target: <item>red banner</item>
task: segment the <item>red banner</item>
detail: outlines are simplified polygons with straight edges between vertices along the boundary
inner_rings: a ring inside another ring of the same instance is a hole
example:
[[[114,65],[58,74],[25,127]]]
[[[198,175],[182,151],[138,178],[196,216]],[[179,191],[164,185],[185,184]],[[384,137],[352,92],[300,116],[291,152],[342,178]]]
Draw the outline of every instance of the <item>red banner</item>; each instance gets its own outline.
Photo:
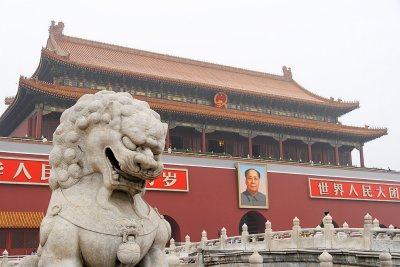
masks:
[[[0,183],[9,183],[28,184],[32,184],[47,185],[50,172],[50,166],[48,161],[40,160],[42,161],[32,159],[24,158],[6,158],[0,157]]]
[[[151,182],[147,181],[146,186],[147,190],[152,190],[173,191],[189,192],[188,175],[188,169],[178,169],[164,168],[163,173],[157,178]]]
[[[309,190],[311,198],[347,199],[354,200],[385,201],[394,202],[400,202],[400,184],[390,184],[363,182],[354,182],[338,180],[329,180],[325,179],[309,178]]]
[[[50,166],[48,161],[25,158],[14,158],[0,157],[0,183],[26,184],[39,185],[48,185],[48,180],[50,173]],[[187,169],[177,169],[165,168],[160,176],[151,182],[147,181],[147,190],[178,191],[187,192],[189,191],[188,178],[188,173]]]

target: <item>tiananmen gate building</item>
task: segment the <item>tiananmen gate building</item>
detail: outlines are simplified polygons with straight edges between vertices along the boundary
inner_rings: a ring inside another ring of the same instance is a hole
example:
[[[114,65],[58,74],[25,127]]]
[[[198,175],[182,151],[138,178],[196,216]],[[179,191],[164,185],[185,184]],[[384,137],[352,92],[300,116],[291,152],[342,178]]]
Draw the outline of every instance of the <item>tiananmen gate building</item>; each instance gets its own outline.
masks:
[[[163,158],[165,169],[160,178],[148,184],[145,199],[159,210],[171,224],[174,239],[179,242],[188,234],[194,240],[200,240],[202,230],[206,230],[210,238],[217,237],[220,228],[225,227],[230,235],[239,235],[242,223],[248,224],[250,233],[263,232],[266,220],[271,221],[273,229],[289,229],[293,218],[297,216],[303,225],[310,227],[320,224],[323,213],[327,208],[338,225],[345,222],[354,227],[362,225],[362,219],[367,212],[379,219],[382,224],[400,226],[400,172],[365,168],[363,148],[365,143],[387,134],[387,129],[349,126],[339,123],[339,117],[359,107],[359,103],[324,98],[305,89],[293,79],[291,69],[283,66],[283,75],[276,75],[219,65],[97,42],[64,35],[64,24],[52,22],[46,46],[42,50],[38,67],[30,78],[20,77],[16,96],[5,99],[8,107],[0,118],[0,250],[6,249],[12,254],[27,254],[37,247],[40,222],[46,212],[51,193],[47,185],[50,169],[48,158],[52,145],[52,135],[59,123],[61,113],[75,103],[80,96],[103,90],[128,92],[138,99],[146,101],[169,126]],[[241,205],[240,194],[244,189],[243,172],[247,167],[261,169],[260,189],[266,197],[266,204],[262,206]],[[359,152],[360,167],[353,166],[351,153],[356,148]]]

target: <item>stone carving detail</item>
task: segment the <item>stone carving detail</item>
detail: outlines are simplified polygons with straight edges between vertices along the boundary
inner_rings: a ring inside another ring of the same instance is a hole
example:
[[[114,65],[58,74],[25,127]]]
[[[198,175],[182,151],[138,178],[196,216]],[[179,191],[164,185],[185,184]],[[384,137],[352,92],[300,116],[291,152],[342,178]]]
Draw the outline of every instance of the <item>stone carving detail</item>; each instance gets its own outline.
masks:
[[[47,213],[41,224],[40,235],[40,245],[37,256],[30,256],[21,261],[20,266],[168,266],[164,250],[166,244],[170,237],[170,226],[157,211],[148,205],[142,198],[145,192],[146,180],[153,180],[161,174],[163,167],[159,157],[164,148],[167,125],[161,122],[158,114],[149,108],[148,103],[131,98],[131,94],[102,91],[92,95],[85,95],[79,99],[77,103],[62,114],[60,124],[54,133],[54,147],[50,154],[51,171],[49,181],[50,186],[53,192]]]

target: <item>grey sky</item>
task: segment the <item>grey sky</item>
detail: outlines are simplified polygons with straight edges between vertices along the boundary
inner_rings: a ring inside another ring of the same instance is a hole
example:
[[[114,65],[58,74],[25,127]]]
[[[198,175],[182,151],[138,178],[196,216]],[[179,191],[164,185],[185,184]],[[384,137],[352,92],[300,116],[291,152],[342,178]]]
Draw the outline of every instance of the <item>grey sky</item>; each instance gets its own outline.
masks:
[[[283,65],[290,66],[295,80],[313,93],[326,97],[342,98],[347,101],[359,100],[361,108],[339,118],[344,124],[360,126],[368,125],[388,128],[390,134],[366,144],[364,150],[366,166],[388,168],[400,170],[400,162],[398,158],[400,130],[399,119],[400,69],[397,65],[400,61],[400,0],[366,1],[337,0],[333,1],[224,1],[161,0],[157,1],[74,1],[0,1],[0,67],[1,71],[0,114],[5,110],[4,97],[16,95],[19,75],[31,76],[39,63],[41,47],[45,46],[51,19],[64,22],[67,35],[161,53],[281,75]],[[358,164],[359,156],[356,149],[353,153],[353,162]]]

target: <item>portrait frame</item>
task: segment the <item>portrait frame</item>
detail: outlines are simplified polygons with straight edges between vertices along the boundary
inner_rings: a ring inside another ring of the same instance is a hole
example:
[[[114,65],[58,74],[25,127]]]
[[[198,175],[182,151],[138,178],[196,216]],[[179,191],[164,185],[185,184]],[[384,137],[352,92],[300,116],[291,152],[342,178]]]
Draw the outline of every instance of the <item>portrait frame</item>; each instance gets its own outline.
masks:
[[[267,168],[267,164],[247,163],[242,162],[238,162],[237,165],[238,187],[238,200],[239,208],[252,209],[269,209],[268,189]],[[258,171],[260,175],[259,180],[258,192],[255,198],[258,201],[263,202],[264,197],[265,195],[265,203],[258,205],[253,205],[247,201],[251,199],[247,189],[245,173],[248,169],[253,169]]]

